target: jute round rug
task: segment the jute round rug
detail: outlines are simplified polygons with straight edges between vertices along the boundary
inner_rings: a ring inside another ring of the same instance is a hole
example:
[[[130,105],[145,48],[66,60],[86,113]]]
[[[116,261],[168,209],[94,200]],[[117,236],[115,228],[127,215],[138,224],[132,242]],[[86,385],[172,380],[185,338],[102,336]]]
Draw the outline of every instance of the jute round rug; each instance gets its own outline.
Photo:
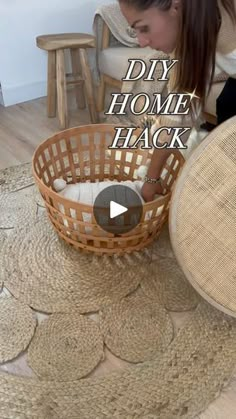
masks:
[[[236,320],[218,311],[200,299],[200,303],[187,324],[182,327],[171,343],[163,352],[157,351],[157,357],[140,365],[134,365],[101,377],[65,382],[47,380],[31,379],[0,373],[0,416],[14,419],[18,417],[23,419],[30,418],[66,419],[70,418],[91,419],[110,419],[114,417],[121,419],[134,418],[157,419],[190,419],[195,417],[209,405],[229,381],[236,364]],[[53,244],[54,239],[49,240],[50,245],[46,244],[46,251],[35,251],[36,234],[31,236],[29,232],[33,230],[32,225],[14,231],[4,242],[0,249],[0,277],[4,282],[8,279],[10,286],[21,299],[32,299],[41,305],[45,299],[47,308],[57,307],[56,298],[60,301],[59,308],[70,313],[76,305],[72,297],[74,293],[76,301],[79,294],[77,289],[79,284],[71,274],[78,266],[71,255],[59,247],[65,244],[56,237],[60,244]],[[97,289],[95,295],[99,308],[107,306],[125,297],[115,293],[113,288],[118,268],[123,272],[124,280],[130,279],[126,271],[134,271],[137,262],[135,276],[140,275],[140,266],[150,267],[150,253],[145,260],[142,255],[118,260],[105,260],[102,269],[100,263],[102,259],[89,261],[87,254],[84,266],[85,278],[82,282],[83,298],[89,297],[94,285],[94,275],[90,277],[90,273],[95,270],[98,275],[97,281],[107,270],[112,278],[108,283],[113,293],[108,295],[105,285],[106,277],[102,285],[102,292],[106,298],[105,303]],[[43,238],[36,223],[35,228],[41,244],[37,246],[43,248]],[[142,280],[136,281],[135,289],[146,276],[142,274]],[[118,287],[123,283],[118,274]],[[163,254],[158,256],[156,263],[160,256],[173,258],[169,255]],[[32,257],[32,253],[38,253],[40,258]],[[88,299],[90,308],[94,299]],[[58,277],[63,279],[63,285],[58,281]],[[32,269],[24,269],[32,263]],[[58,265],[62,267],[62,274],[58,268]],[[47,279],[49,286],[43,285]],[[68,295],[68,285],[72,286]],[[27,289],[27,280],[31,287]],[[94,267],[89,269],[89,262]],[[49,288],[50,297],[46,294]],[[38,222],[42,224],[42,218]],[[36,258],[36,264],[32,262]],[[23,246],[18,244],[24,242]],[[90,279],[86,275],[87,271]]]
[[[153,359],[158,356],[158,352],[166,349],[173,337],[173,328],[171,320],[165,309],[157,302],[155,302],[141,294],[134,294],[125,298],[119,302],[114,303],[101,311],[101,329],[104,336],[105,343],[112,353],[121,358],[127,361],[135,363],[142,362]]]
[[[36,319],[32,311],[29,307],[13,298],[0,297],[0,363],[8,361],[14,358],[19,354],[26,349],[30,342],[33,336],[35,330],[36,324]]]
[[[32,202],[36,203],[39,207],[44,208],[45,208],[45,204],[43,199],[41,195],[37,186],[35,185],[28,187],[24,189],[24,196],[25,196],[31,200]]]
[[[195,308],[200,300],[199,296],[193,288],[187,281],[182,271],[179,267],[175,259],[175,258],[160,257],[155,260],[156,268],[156,276],[146,276],[141,283],[141,288],[145,294],[156,301],[162,302],[165,308],[170,311],[178,311],[178,312],[191,310]],[[161,285],[163,292],[160,299],[160,291]]]
[[[29,198],[25,197],[20,200],[17,193],[12,193],[8,194],[0,194],[0,229],[12,229],[34,221],[37,215],[37,207],[33,201]]]
[[[32,188],[29,188],[32,192],[33,197],[35,201],[40,207],[45,208],[45,204],[43,199],[39,191],[37,186],[33,186]]]
[[[5,169],[0,171],[0,192],[15,192],[22,189],[34,184],[34,181],[31,169],[32,164],[31,163],[27,163],[11,167]]]
[[[0,248],[1,248],[6,237],[6,235],[4,231],[0,229]],[[3,284],[3,281],[1,275],[0,278],[0,293],[2,288]]]
[[[5,232],[1,229],[0,230],[0,243],[1,245],[7,236]]]
[[[175,256],[173,252],[170,240],[169,230],[168,225],[168,221],[163,227],[163,228],[158,239],[153,242],[152,251],[152,255],[153,259],[161,257],[170,257],[175,258]]]
[[[110,373],[106,376],[62,383],[56,380],[52,382],[13,376],[5,373],[0,373],[0,412],[3,417],[42,418],[56,419],[60,418],[101,419],[116,417],[120,419],[134,418],[157,419],[190,419],[201,413],[219,393],[229,380],[236,361],[236,321],[204,303],[201,303],[185,327],[181,329],[171,344],[161,356],[154,360]]]
[[[46,216],[42,215],[32,224],[19,229],[4,242],[0,252],[1,265],[0,273],[5,285],[13,295],[28,304],[35,309],[49,313],[59,311],[69,312],[76,308],[81,313],[97,311],[103,306],[120,299],[136,289],[141,281],[147,273],[148,263],[144,264],[144,259],[140,259],[134,257],[121,260],[107,257],[102,258],[91,255],[83,255],[66,244],[58,238]],[[132,267],[127,270],[127,266]]]
[[[54,314],[44,321],[37,329],[28,351],[28,362],[32,369],[42,379],[65,381],[69,381],[81,378],[89,374],[99,363],[104,356],[103,349],[103,340],[98,326],[93,320],[72,311],[70,314]]]

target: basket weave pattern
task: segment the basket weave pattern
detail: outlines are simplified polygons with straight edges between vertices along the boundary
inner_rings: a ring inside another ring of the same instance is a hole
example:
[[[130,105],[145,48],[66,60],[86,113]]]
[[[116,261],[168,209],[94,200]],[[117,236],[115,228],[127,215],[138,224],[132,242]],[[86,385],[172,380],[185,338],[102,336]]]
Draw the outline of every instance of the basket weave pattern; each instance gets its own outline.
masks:
[[[122,254],[142,249],[154,240],[159,234],[163,225],[167,219],[172,186],[184,161],[181,153],[175,151],[166,162],[162,171],[163,187],[166,193],[153,201],[143,205],[143,213],[139,225],[130,232],[120,236],[106,232],[98,225],[93,213],[93,206],[69,200],[61,196],[53,190],[53,181],[58,178],[63,178],[67,183],[88,182],[95,182],[107,180],[117,180],[118,182],[128,180],[137,180],[136,171],[140,165],[145,165],[152,155],[151,150],[133,149],[111,150],[108,158],[107,151],[112,142],[115,135],[114,125],[99,124],[78,127],[69,129],[56,134],[45,141],[37,148],[33,158],[33,172],[35,179],[45,203],[49,217],[55,229],[61,238],[78,249],[103,254]],[[108,222],[113,222],[109,217],[108,209],[105,210]],[[142,130],[138,129],[133,134],[139,136]]]

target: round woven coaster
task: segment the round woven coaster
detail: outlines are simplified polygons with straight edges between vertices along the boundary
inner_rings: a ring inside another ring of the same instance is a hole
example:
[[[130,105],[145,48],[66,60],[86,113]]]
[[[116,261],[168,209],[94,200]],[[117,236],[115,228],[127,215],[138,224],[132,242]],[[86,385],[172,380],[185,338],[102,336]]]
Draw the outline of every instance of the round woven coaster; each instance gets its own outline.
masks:
[[[155,262],[155,267],[156,275],[148,276],[141,282],[141,287],[143,291],[148,297],[160,300],[160,293],[161,283],[163,287],[162,301],[165,308],[170,311],[178,311],[178,312],[191,310],[195,308],[199,302],[200,298],[196,292],[186,279],[182,271],[174,258],[169,258],[159,257]]]
[[[38,376],[43,379],[66,381],[76,380],[89,374],[99,363],[104,356],[103,347],[103,340],[98,326],[93,320],[74,312],[67,314],[54,314],[44,321],[41,324],[37,329],[28,351],[28,362],[31,367]]]
[[[41,215],[34,224],[16,230],[3,245],[0,251],[0,272],[6,286],[14,296],[22,300],[37,310],[46,312],[65,311],[70,312],[74,306],[81,313],[96,311],[103,306],[120,299],[136,289],[143,278],[148,274],[149,264],[134,257],[121,260],[107,257],[97,257],[92,255],[82,254],[60,240],[54,231],[46,215]]]
[[[0,298],[0,363],[8,361],[14,358],[26,349],[32,338],[36,325],[36,320],[30,308],[22,303],[12,298],[2,297],[4,298]]]
[[[18,190],[22,189],[30,185],[34,184],[33,176],[31,170],[31,163],[27,163],[23,164],[0,170],[0,192],[14,192]]]
[[[104,335],[104,341],[108,348],[117,356],[127,361],[135,363],[142,362],[153,359],[158,356],[158,352],[165,350],[173,338],[173,326],[170,317],[164,308],[157,302],[151,300],[144,295],[135,294],[125,298],[119,302],[115,303],[108,307],[104,308],[101,312],[101,329]]]
[[[25,197],[22,200],[22,196],[18,193],[12,193],[8,194],[2,193],[4,194],[0,194],[0,228],[5,229],[11,229],[25,224],[30,222],[36,218],[37,214],[37,207],[33,201],[29,198]]]

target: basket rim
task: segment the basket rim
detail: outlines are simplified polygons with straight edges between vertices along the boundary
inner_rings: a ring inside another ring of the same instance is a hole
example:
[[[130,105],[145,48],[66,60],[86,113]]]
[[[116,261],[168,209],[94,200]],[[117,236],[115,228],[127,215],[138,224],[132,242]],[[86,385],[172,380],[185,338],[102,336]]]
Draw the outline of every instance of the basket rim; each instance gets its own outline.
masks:
[[[43,144],[55,137],[59,136],[63,136],[64,132],[70,134],[70,133],[76,131],[80,128],[83,129],[87,128],[92,131],[98,127],[111,127],[109,128],[116,127],[120,126],[116,124],[105,124],[91,124],[81,125],[69,128],[62,131],[57,131],[52,135],[45,140],[44,140],[38,145],[33,154],[31,163],[32,171],[35,180],[37,184],[41,186],[42,188],[46,188],[50,193],[54,199],[58,199],[61,204],[71,202],[73,205],[72,209],[77,207],[85,211],[90,211],[93,209],[94,205],[87,204],[80,202],[75,201],[64,197],[57,192],[50,188],[40,179],[35,170],[34,166],[36,155],[39,151]],[[171,190],[165,194],[157,196],[153,201],[145,202],[141,205],[148,211],[149,205],[151,210],[154,202],[160,201],[171,197]],[[134,127],[137,131],[142,129],[138,127]],[[124,127],[125,129],[130,127]]]

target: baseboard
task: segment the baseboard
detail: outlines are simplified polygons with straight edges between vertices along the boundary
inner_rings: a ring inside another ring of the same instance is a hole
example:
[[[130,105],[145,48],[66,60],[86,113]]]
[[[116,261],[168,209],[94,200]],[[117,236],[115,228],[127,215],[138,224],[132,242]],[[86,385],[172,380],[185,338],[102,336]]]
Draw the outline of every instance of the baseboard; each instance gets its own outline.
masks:
[[[36,82],[28,84],[12,86],[7,87],[7,86],[2,85],[2,91],[3,103],[2,103],[5,107],[35,99],[41,97],[46,96],[47,92],[47,84],[46,80],[41,82]]]

